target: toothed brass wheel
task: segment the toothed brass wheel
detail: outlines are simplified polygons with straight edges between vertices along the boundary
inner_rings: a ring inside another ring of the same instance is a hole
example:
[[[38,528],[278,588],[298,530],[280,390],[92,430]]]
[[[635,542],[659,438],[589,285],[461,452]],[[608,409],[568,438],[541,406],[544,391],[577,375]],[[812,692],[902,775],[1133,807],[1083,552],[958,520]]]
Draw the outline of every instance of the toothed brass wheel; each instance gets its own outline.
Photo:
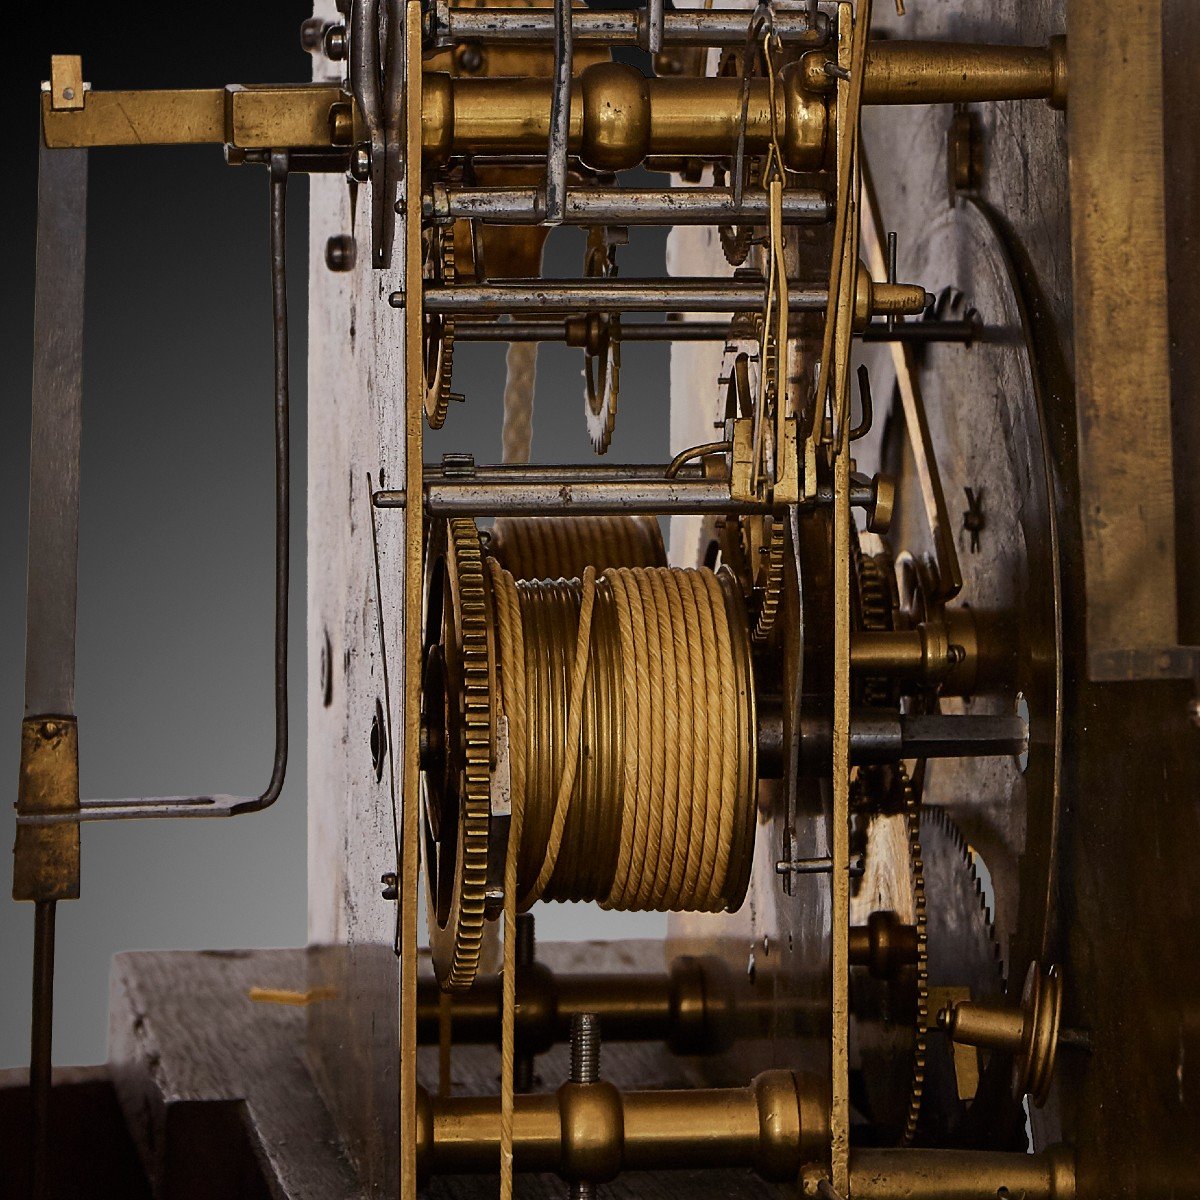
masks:
[[[424,407],[427,422],[432,429],[440,429],[446,420],[451,393],[455,321],[451,315],[425,312],[423,319]],[[456,281],[455,251],[453,226],[433,226],[426,232],[424,267],[425,284],[451,285]]]
[[[478,968],[484,930],[490,827],[492,736],[493,623],[479,535],[470,518],[454,518],[433,527],[425,585],[424,668],[421,720],[421,767],[427,915],[433,964],[439,981],[446,990],[462,990],[471,986]]]
[[[785,523],[769,516],[749,516],[740,518],[727,517],[720,538],[721,560],[732,569],[746,593],[752,610],[751,639],[756,646],[768,641],[775,628],[783,595],[784,569],[787,544]]]

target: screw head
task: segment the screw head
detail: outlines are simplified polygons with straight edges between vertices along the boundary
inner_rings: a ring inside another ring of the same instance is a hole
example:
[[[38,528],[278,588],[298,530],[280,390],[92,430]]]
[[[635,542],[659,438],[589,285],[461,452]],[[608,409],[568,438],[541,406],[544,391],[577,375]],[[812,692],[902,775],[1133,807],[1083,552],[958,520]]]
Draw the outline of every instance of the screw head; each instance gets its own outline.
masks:
[[[457,43],[454,52],[455,64],[462,73],[470,75],[477,74],[482,68],[484,64],[484,56],[482,48],[479,43],[471,41]]]
[[[381,883],[383,886],[381,893],[383,900],[394,901],[398,899],[398,876],[394,873],[391,872],[381,875]]]
[[[334,272],[347,272],[353,270],[356,264],[356,240],[352,235],[340,234],[329,237],[325,249],[325,260],[327,268]]]
[[[359,182],[366,182],[371,177],[371,155],[370,148],[366,145],[357,146],[351,156],[350,171],[353,178]]]
[[[1188,716],[1193,726],[1200,728],[1200,698],[1193,697],[1188,703]]]

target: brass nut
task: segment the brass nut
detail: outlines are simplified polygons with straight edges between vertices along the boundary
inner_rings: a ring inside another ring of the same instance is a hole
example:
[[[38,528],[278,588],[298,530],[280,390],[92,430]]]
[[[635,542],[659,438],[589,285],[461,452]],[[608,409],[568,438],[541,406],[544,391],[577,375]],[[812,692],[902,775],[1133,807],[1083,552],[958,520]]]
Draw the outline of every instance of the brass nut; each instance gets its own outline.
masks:
[[[624,1113],[620,1092],[610,1083],[601,1081],[588,1084],[563,1084],[557,1093],[561,1125],[561,1173],[565,1178],[599,1183],[614,1179],[621,1170],[624,1151]]]
[[[648,81],[635,67],[619,63],[599,63],[589,67],[582,73],[583,125],[580,158],[595,170],[612,171],[632,168],[640,163],[649,150],[651,111]]]

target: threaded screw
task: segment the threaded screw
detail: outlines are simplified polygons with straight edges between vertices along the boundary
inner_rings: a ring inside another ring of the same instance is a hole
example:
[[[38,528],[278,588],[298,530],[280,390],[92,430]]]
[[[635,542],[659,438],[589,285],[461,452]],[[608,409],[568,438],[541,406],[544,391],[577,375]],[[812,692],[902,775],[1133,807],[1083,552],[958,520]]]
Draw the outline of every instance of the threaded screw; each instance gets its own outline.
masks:
[[[590,1012],[582,1012],[574,1015],[572,1019],[570,1041],[570,1082],[577,1084],[593,1084],[598,1082],[600,1077],[600,1024],[598,1014]],[[572,1181],[570,1188],[570,1200],[596,1200],[596,1185],[589,1181]]]

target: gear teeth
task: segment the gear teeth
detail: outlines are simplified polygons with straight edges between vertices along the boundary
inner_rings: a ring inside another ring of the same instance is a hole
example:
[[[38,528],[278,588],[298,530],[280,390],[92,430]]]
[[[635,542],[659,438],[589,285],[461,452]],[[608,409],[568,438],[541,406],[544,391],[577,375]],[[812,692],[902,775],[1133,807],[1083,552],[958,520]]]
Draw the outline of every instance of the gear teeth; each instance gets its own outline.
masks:
[[[425,387],[424,408],[428,425],[433,429],[440,429],[446,420],[452,392],[452,379],[455,323],[453,316],[444,315],[435,319],[426,318],[424,324],[424,355]],[[453,226],[433,226],[430,236],[436,240],[428,254],[435,274],[434,279],[443,284],[453,284],[456,279],[456,268]]]
[[[1002,992],[1007,989],[1007,976],[1003,952],[996,935],[994,915],[986,900],[976,864],[975,856],[960,829],[947,810],[941,806],[930,805],[922,807],[922,817],[938,825],[958,849],[968,872],[984,917],[995,960],[996,969]]]
[[[853,529],[851,539],[851,568],[858,606],[858,620],[863,631],[891,631],[894,627],[894,606],[890,577],[891,573],[890,556],[886,554],[868,554],[863,551],[857,529]],[[861,691],[860,702],[871,707],[894,704],[896,700],[894,684],[885,677],[873,676],[862,679],[859,684]]]
[[[927,908],[924,885],[924,866],[920,839],[921,805],[912,782],[904,771],[902,778],[904,809],[907,827],[911,870],[913,883],[917,950],[916,975],[916,1027],[914,1040],[912,1075],[908,1105],[901,1144],[910,1146],[916,1135],[920,1119],[924,1091],[927,1056],[927,1032],[929,1013],[929,974]]]
[[[456,904],[450,916],[453,923],[451,962],[443,985],[453,992],[470,988],[478,971],[483,943],[490,836],[491,704],[489,681],[488,624],[482,550],[477,528],[470,518],[452,518],[449,523],[449,559],[457,576],[457,593],[459,598],[458,629],[462,647],[465,713],[465,779],[459,824],[461,850]]]
[[[761,645],[769,638],[775,627],[782,601],[786,544],[786,528],[783,522],[767,518],[770,522],[768,536],[763,547],[765,566],[758,576],[762,579],[760,604],[751,631],[751,640],[754,645]]]

